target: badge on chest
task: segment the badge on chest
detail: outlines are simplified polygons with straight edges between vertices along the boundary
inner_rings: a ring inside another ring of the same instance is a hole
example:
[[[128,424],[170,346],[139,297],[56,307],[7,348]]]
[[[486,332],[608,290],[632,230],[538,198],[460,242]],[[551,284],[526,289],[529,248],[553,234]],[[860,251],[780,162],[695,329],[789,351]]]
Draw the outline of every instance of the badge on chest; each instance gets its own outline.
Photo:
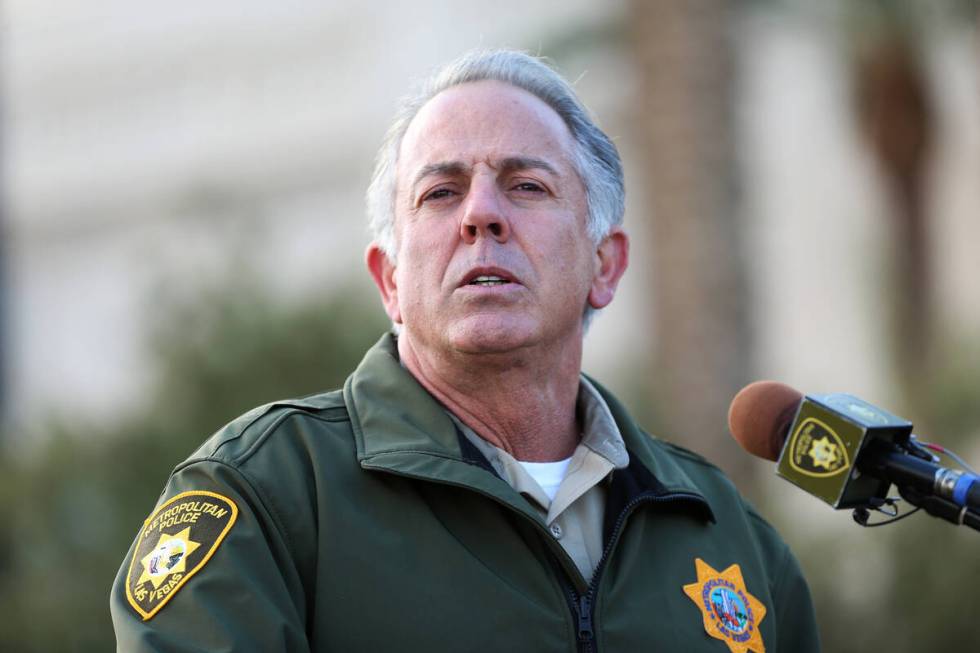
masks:
[[[697,606],[702,613],[705,631],[712,637],[719,639],[726,643],[732,653],[766,653],[758,625],[766,614],[766,607],[747,591],[739,565],[733,564],[720,573],[698,557],[695,561],[697,581],[683,586],[683,591]]]

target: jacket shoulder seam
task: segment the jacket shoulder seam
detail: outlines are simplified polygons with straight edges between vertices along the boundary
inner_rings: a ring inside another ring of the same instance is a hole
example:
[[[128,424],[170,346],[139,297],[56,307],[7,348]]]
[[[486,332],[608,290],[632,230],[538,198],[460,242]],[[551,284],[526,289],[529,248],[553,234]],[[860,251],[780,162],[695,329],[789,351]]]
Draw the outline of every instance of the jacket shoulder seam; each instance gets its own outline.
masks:
[[[274,406],[254,418],[237,433],[221,441],[210,453],[188,459],[180,467],[202,460],[222,460],[237,466],[243,464],[257,451],[285,421],[294,416],[301,415],[321,422],[330,423],[350,422],[350,417],[345,406],[339,406],[322,409],[326,414],[321,414],[299,407],[287,405]],[[269,424],[261,428],[244,450],[225,459],[219,456],[219,452],[227,447],[231,442],[241,439],[247,435],[252,435],[252,431],[259,419],[269,415],[278,409],[282,411]]]
[[[349,421],[349,416],[346,416],[346,409],[343,410],[347,419],[324,419],[319,415],[297,408],[292,408],[285,411],[280,415],[256,437],[255,441],[244,451],[233,459],[236,464],[240,465],[246,462],[271,436],[285,421],[297,415],[302,415],[318,421],[333,423],[345,421]]]
[[[469,462],[462,458],[448,454],[436,451],[412,448],[414,449],[389,449],[374,451],[369,454],[363,455],[362,460],[367,463],[373,458],[400,454],[427,455],[438,458],[460,462]]]

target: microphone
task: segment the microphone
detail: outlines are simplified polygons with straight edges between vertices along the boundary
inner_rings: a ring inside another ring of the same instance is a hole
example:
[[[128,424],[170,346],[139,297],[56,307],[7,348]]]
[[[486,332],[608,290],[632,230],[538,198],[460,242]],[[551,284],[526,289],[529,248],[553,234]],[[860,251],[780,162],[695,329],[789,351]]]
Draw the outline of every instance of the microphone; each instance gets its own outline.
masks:
[[[777,474],[837,509],[864,509],[881,507],[885,503],[890,486],[894,484],[904,499],[936,516],[980,530],[980,477],[974,474],[945,468],[936,464],[933,456],[914,440],[910,422],[848,394],[805,395],[786,385],[772,381],[758,381],[743,388],[732,401],[728,416],[730,432],[742,447],[754,455],[777,462]]]

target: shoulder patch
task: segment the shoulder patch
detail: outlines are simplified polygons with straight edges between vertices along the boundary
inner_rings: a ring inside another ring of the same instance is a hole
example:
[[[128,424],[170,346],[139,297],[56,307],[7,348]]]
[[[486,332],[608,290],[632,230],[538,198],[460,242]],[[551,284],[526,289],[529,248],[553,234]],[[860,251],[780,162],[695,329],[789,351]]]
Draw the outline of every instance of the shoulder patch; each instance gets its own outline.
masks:
[[[176,593],[184,584],[208,562],[236,520],[238,509],[231,499],[216,493],[205,491],[189,491],[174,496],[154,511],[145,521],[140,532],[130,565],[126,583],[126,594],[128,602],[145,621],[153,617]]]

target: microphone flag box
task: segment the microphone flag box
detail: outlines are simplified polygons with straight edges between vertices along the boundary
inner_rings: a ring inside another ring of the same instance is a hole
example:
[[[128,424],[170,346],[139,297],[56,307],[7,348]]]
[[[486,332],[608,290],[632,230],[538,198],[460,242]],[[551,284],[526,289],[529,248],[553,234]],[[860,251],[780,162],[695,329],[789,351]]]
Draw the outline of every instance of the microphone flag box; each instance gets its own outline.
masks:
[[[777,474],[838,509],[866,506],[872,497],[886,498],[890,483],[860,473],[855,463],[862,450],[873,440],[881,440],[901,445],[908,441],[912,427],[911,423],[848,394],[836,393],[824,395],[807,395],[801,402],[790,428],[778,462]]]

